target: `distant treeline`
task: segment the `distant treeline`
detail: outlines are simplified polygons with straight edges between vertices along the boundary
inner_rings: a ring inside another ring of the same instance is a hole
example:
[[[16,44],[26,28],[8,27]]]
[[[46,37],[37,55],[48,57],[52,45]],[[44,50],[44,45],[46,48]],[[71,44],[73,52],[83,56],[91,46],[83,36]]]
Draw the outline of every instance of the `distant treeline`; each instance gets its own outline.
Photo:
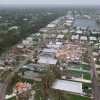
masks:
[[[5,9],[7,10],[3,9],[5,10],[0,10],[0,54],[11,47],[13,45],[17,43],[23,39],[24,38],[28,36],[32,33],[34,33],[38,31],[39,29],[44,27],[49,23],[60,16],[62,16],[66,14],[66,9],[57,9],[59,8],[51,9],[30,9],[26,8],[28,9],[12,9],[14,10],[10,9],[9,10]],[[18,26],[18,29],[15,29],[9,30],[10,26],[11,27],[14,26]]]

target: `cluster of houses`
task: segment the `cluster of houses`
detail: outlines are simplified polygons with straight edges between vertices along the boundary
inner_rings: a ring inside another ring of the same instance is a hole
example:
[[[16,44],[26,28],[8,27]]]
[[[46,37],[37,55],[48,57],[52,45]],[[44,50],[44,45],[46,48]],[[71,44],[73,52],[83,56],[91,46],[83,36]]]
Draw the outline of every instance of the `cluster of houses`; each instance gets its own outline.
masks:
[[[59,29],[59,26],[56,26],[56,27],[52,25],[52,29],[51,26],[49,32],[48,31],[48,29],[49,27],[42,29],[42,31],[43,33],[45,29],[45,33],[46,31],[48,35],[47,34],[45,45],[41,48],[40,48],[38,56],[38,60],[37,63],[41,65],[54,66],[55,69],[59,63],[57,63],[63,60],[64,62],[61,63],[59,68],[62,73],[63,69],[62,63],[66,63],[66,68],[68,63],[69,62],[73,62],[71,63],[76,62],[74,63],[78,62],[77,65],[78,66],[81,61],[81,57],[83,56],[83,53],[85,53],[87,49],[84,47],[79,43],[75,42],[71,42],[67,41],[64,39],[65,35],[64,33],[66,33],[66,35],[69,31],[68,27],[69,25],[65,26],[68,28],[59,30],[61,33],[58,32],[57,29]],[[61,79],[55,80],[55,82],[53,82],[53,84],[51,88],[54,90],[61,91],[63,91],[76,94],[83,95],[85,94],[84,91],[82,82],[91,83],[90,79],[89,81],[84,79],[83,78],[83,74],[79,74],[81,75],[75,75],[77,76],[73,75],[69,77],[71,78],[70,80],[63,75],[62,74]],[[72,16],[70,17],[71,16],[67,16],[63,18],[65,19],[63,20],[65,20],[63,24],[64,25],[65,23],[69,23],[71,28],[74,20]],[[56,33],[52,33],[52,30],[56,30],[56,31]],[[75,70],[77,70],[77,68],[79,67],[74,66]],[[70,66],[71,67],[74,65]],[[90,71],[85,71],[88,72]],[[72,70],[74,70],[73,68]],[[78,71],[80,71],[79,69]],[[50,35],[49,33],[50,32]],[[78,82],[75,82],[76,81]]]
[[[74,31],[72,34],[71,39],[73,41],[80,41],[80,42],[89,44],[93,47],[91,47],[92,51],[92,55],[95,63],[96,72],[97,76],[97,81],[99,84],[100,80],[100,30],[95,20],[91,19],[93,20],[89,19],[85,19],[87,18],[83,19],[76,19],[73,25]]]
[[[90,83],[91,85],[91,78],[90,80],[84,79],[84,73],[89,73],[90,75],[90,72],[79,67],[82,59],[81,59],[84,53],[86,53],[87,49],[80,44],[82,43],[73,42],[73,40],[90,41],[97,41],[97,37],[89,35],[88,37],[87,32],[89,32],[88,28],[86,32],[85,33],[85,28],[83,31],[82,27],[74,28],[76,24],[74,22],[75,20],[70,11],[66,16],[62,17],[61,17],[47,25],[45,28],[40,29],[40,33],[32,34],[32,35],[28,37],[19,44],[18,44],[12,48],[9,54],[6,58],[7,60],[7,65],[9,60],[7,59],[12,53],[13,60],[15,57],[15,60],[20,62],[26,60],[24,59],[28,59],[28,63],[23,65],[22,66],[17,74],[21,77],[25,79],[28,79],[38,81],[42,81],[42,79],[41,79],[43,75],[49,68],[51,66],[61,70],[58,70],[64,74],[63,72],[65,69],[64,70],[64,66],[62,66],[62,62],[66,67],[69,72],[78,72],[74,74],[79,74],[77,75],[71,75],[70,78],[68,78],[64,75],[61,76],[61,78],[54,81],[51,87],[53,90],[57,90],[62,92],[64,91],[72,94],[77,95],[83,96],[86,95],[83,88],[84,88],[83,83]],[[65,35],[70,32],[71,35],[72,33],[71,39],[72,41],[67,40],[65,39]],[[69,67],[68,62],[72,63],[72,67],[71,64]],[[97,33],[98,35],[98,32],[95,31],[95,35]],[[34,54],[37,55],[34,57],[33,53]],[[76,65],[73,64],[74,61]],[[59,63],[61,60],[61,64]],[[67,71],[66,74],[67,76]]]
[[[50,39],[50,41],[48,41],[45,45],[45,47],[41,49],[38,57],[39,59],[38,58],[38,63],[43,64],[41,63],[47,64],[56,65],[57,61],[58,61],[56,57],[56,54],[58,50],[62,47],[63,42],[59,41],[59,39],[63,39],[64,37],[64,35],[59,34],[61,35],[58,34],[56,38],[54,39],[56,40],[52,39],[54,40]]]
[[[93,52],[92,53],[95,64],[97,77],[97,82],[100,83],[100,43],[98,42],[99,43],[95,43],[93,47]]]
[[[95,43],[93,42],[97,41],[97,37],[95,36],[88,36],[88,33],[85,33],[81,30],[79,29],[78,28],[72,36],[71,39],[74,40],[78,40],[87,42],[88,41],[91,43]],[[98,34],[98,33],[97,32],[97,34]]]
[[[65,42],[62,48],[59,50],[58,51],[56,55],[57,58],[62,59],[66,62],[66,61],[69,62],[74,62],[78,63],[82,60],[81,59],[82,54],[86,52],[86,48],[79,46],[80,45],[76,43],[76,44],[72,42]]]
[[[88,43],[92,44],[96,42],[99,41],[98,34],[99,36],[100,31],[97,25],[94,20],[80,19],[76,19],[73,25],[74,31],[74,32],[71,38],[73,40],[80,40],[82,42],[90,42]]]

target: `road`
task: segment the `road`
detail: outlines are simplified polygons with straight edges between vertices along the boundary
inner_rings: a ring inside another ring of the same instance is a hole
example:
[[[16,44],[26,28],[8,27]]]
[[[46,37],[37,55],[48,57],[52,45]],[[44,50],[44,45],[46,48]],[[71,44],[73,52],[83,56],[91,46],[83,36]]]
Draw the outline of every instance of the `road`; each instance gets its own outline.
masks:
[[[97,77],[95,64],[92,54],[92,50],[90,46],[86,47],[88,48],[88,52],[90,59],[91,70],[92,78],[93,92],[93,94],[94,100],[100,100],[100,86],[97,85],[97,82],[96,77]]]

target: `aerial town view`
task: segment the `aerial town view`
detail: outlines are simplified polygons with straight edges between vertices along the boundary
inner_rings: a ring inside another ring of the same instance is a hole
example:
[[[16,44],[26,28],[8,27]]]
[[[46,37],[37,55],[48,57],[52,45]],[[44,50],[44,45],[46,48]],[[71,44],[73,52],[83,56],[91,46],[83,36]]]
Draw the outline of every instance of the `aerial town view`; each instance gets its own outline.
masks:
[[[100,100],[100,9],[99,4],[100,6],[100,0],[83,0],[85,1],[77,0],[61,0],[21,0],[0,0],[0,100]]]

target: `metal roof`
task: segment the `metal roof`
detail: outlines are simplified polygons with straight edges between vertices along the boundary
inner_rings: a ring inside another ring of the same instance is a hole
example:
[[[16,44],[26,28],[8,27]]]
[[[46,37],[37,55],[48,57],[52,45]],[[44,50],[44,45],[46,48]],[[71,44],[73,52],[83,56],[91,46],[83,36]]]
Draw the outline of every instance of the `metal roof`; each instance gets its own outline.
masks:
[[[82,88],[82,83],[78,82],[69,81],[65,80],[56,80],[53,85],[52,88],[55,89],[63,91],[75,93],[82,94],[83,93]]]

